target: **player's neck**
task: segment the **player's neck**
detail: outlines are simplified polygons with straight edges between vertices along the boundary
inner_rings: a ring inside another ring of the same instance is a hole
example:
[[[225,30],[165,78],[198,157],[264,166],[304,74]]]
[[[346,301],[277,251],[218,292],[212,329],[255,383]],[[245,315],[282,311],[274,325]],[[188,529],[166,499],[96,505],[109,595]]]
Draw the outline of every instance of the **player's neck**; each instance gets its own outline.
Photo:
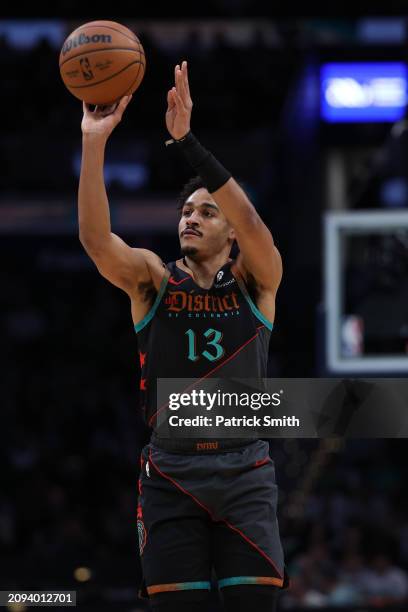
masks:
[[[221,267],[231,260],[230,256],[222,254],[220,254],[209,260],[196,262],[187,256],[184,257],[179,261],[184,268],[193,276],[195,282],[203,288],[210,288],[213,283],[215,275]]]

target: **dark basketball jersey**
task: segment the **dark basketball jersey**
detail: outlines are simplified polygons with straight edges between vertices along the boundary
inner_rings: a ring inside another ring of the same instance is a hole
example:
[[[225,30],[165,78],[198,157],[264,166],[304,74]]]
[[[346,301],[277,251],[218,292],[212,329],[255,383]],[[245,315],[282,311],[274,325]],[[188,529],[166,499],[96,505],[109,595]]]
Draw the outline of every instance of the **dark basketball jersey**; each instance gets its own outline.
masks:
[[[230,378],[261,378],[267,376],[268,346],[273,325],[260,312],[251,298],[242,278],[233,276],[231,269],[233,259],[220,268],[210,289],[204,289],[194,282],[193,278],[173,262],[167,264],[170,275],[166,273],[150,312],[134,327],[137,334],[141,371],[140,392],[141,405],[147,424],[151,427],[155,427],[157,409],[156,402],[156,378],[192,378],[199,380],[209,377]]]

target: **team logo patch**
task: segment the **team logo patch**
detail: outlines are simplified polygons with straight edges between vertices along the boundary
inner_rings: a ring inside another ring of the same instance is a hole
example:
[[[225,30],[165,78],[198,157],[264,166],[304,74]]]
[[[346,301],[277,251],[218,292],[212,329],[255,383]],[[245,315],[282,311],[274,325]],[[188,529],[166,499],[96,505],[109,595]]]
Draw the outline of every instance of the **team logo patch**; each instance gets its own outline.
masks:
[[[142,555],[146,542],[146,530],[142,519],[138,519],[137,522],[139,545],[140,555]]]

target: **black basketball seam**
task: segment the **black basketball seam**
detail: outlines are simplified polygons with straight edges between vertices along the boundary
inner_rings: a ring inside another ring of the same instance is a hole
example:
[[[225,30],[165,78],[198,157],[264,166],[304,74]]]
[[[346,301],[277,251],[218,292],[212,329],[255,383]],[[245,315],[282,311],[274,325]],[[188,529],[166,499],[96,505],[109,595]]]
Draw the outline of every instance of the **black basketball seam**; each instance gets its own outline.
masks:
[[[136,81],[137,81],[139,75],[140,69],[140,65],[138,71],[138,72],[136,77],[129,87],[126,91],[125,93],[121,94],[120,98],[121,97],[124,95],[128,95],[129,90],[131,90],[131,89]]]
[[[126,37],[134,42],[139,42],[139,41],[138,37],[134,34],[135,38],[131,38],[130,36],[111,26],[103,25],[88,25],[84,24],[75,30],[75,33],[83,28],[105,28],[119,33]],[[70,36],[74,33],[72,32],[68,38],[65,40],[69,40]]]
[[[60,65],[60,70],[64,65],[65,63],[80,56],[85,55],[91,54],[96,52],[107,51],[126,50],[131,51],[138,52],[142,55],[145,56],[144,52],[139,50],[134,49],[136,48],[117,47],[113,48],[109,47],[104,47],[106,48],[99,49],[95,49],[91,51],[85,52],[83,51],[64,60]]]
[[[120,97],[124,96],[122,95],[127,95],[127,92],[132,88],[134,84],[137,80],[139,76],[140,68],[140,64],[138,70],[136,77],[129,87],[126,91],[126,93],[122,94]],[[140,42],[139,45],[140,47]]]
[[[136,78],[137,79],[139,75],[140,70],[140,66],[139,64],[138,72]],[[140,51],[140,44],[138,41],[139,49],[139,53]],[[145,63],[144,65],[144,70],[145,68]]]
[[[126,70],[129,67],[134,64],[141,64],[144,66],[146,65],[144,64],[138,60],[139,61],[136,61],[132,62],[123,68],[118,72],[100,81],[83,85],[68,85],[68,88],[72,89],[83,88],[92,87],[98,85],[107,81],[115,77],[119,74]],[[140,70],[140,65],[139,67],[139,72]]]

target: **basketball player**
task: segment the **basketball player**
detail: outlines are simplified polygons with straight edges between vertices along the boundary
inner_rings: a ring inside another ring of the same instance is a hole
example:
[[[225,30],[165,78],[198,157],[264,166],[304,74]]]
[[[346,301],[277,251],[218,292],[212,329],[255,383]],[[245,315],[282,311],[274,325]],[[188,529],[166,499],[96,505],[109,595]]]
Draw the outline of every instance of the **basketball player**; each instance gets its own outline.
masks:
[[[209,440],[160,438],[157,434],[156,378],[186,377],[199,380],[211,376],[252,378],[267,377],[268,345],[275,314],[275,298],[282,274],[281,258],[270,233],[247,196],[228,171],[199,142],[189,129],[192,106],[186,64],[175,66],[175,85],[167,94],[166,125],[172,138],[165,144],[179,148],[198,176],[186,185],[181,195],[181,215],[178,228],[182,258],[165,265],[158,255],[146,249],[132,248],[111,231],[108,202],[103,179],[104,148],[109,135],[121,119],[130,97],[123,97],[117,107],[92,110],[84,104],[82,163],[79,190],[79,226],[81,243],[103,276],[128,294],[139,348],[141,371],[141,395],[146,421],[153,430],[151,440],[142,450],[137,517],[143,578],[142,593],[149,597],[151,609],[160,612],[208,612],[211,572],[214,568],[226,612],[240,612],[252,608],[258,612],[271,612],[275,606],[276,593],[284,586],[284,564],[276,516],[277,494],[273,465],[267,441],[244,438]],[[228,256],[235,239],[240,251],[236,261]]]

